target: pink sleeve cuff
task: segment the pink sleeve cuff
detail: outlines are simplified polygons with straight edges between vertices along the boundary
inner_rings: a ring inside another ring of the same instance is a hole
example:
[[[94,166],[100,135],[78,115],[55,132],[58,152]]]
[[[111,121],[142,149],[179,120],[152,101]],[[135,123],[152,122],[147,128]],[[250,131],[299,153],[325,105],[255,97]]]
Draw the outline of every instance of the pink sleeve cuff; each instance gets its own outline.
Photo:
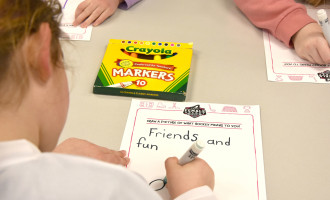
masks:
[[[308,16],[305,9],[296,9],[288,14],[287,16],[283,18],[276,29],[275,34],[278,39],[284,42],[285,46],[292,47],[291,41],[291,37],[307,24],[311,23],[315,23],[316,21],[312,19],[312,18]]]

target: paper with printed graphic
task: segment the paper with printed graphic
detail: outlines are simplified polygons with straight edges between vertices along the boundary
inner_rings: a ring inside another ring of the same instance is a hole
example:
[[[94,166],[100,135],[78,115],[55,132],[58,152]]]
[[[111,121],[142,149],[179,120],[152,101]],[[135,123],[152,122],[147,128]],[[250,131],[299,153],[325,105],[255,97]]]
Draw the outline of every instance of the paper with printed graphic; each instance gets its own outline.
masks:
[[[274,37],[268,32],[264,31],[263,36],[265,51],[268,80],[270,81],[283,82],[299,82],[322,83],[330,83],[330,65],[323,65],[313,64],[301,58],[296,54],[295,50],[286,46],[280,41]],[[316,11],[321,8],[309,8],[308,13],[313,19],[317,20]],[[328,9],[326,9],[329,14],[330,14]]]
[[[219,200],[266,200],[266,195],[262,144],[260,122],[260,113],[259,106],[252,106],[248,105],[244,106],[186,102],[153,101],[151,100],[132,100],[131,106],[124,134],[122,140],[121,149],[126,150],[130,159],[130,163],[127,167],[131,170],[135,171],[142,175],[149,183],[158,179],[162,180],[166,174],[164,164],[166,158],[174,156],[180,158],[197,139],[204,141],[206,145],[199,157],[205,160],[213,169],[215,173],[215,187],[214,192]],[[169,199],[168,191],[165,187],[158,191],[163,199]],[[159,187],[152,184],[150,187]],[[161,180],[158,184],[162,184]]]

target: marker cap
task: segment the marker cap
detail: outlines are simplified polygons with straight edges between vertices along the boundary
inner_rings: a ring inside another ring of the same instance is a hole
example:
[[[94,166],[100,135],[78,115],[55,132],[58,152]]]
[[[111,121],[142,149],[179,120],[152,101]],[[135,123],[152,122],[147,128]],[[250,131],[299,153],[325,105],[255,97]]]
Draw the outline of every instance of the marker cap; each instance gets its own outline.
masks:
[[[323,9],[321,9],[317,11],[317,16],[319,20],[319,21],[323,21],[327,19],[328,18],[327,15],[326,11]]]
[[[205,146],[205,144],[202,140],[198,140],[194,143],[193,144],[191,148],[194,152],[198,154],[202,151]]]

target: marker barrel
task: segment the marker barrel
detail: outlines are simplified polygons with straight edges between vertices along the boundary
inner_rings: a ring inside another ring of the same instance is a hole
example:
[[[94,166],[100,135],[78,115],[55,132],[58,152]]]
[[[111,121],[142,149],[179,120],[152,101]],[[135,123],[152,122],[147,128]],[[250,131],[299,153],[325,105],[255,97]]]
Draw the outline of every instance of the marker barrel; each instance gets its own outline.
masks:
[[[186,164],[187,163],[192,161],[198,156],[205,146],[205,145],[202,141],[198,140],[197,141],[192,144],[192,145],[179,160],[179,164],[182,165]]]
[[[319,22],[319,23],[322,28],[323,33],[325,37],[328,42],[329,46],[330,44],[330,26],[327,14],[325,10],[323,9],[321,9],[317,11],[317,15]]]

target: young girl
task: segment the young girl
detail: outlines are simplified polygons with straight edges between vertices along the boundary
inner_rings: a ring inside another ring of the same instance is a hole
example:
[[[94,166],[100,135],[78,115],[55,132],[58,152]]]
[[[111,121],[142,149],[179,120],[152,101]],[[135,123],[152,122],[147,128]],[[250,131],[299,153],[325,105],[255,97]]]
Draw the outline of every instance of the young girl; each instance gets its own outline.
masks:
[[[286,46],[294,48],[296,52],[300,57],[313,63],[324,64],[330,64],[330,49],[321,29],[317,22],[308,16],[305,6],[292,0],[234,0],[237,5],[253,24],[260,28],[267,30],[277,38],[283,42]],[[306,0],[312,5],[316,6],[324,2],[323,0]]]
[[[65,122],[69,103],[69,98],[67,80],[63,65],[61,48],[58,38],[60,31],[56,20],[61,10],[59,4],[52,0],[0,0],[0,134],[0,199],[20,200],[57,199],[70,199],[89,200],[116,199],[120,200],[143,199],[156,200],[160,198],[147,184],[141,177],[123,167],[129,163],[124,151],[113,151],[93,144],[86,141],[74,138],[67,140],[54,149]],[[197,159],[190,163],[183,166],[178,165],[178,158],[168,158],[165,163],[168,190],[172,198],[185,199],[216,199],[212,191],[214,184],[214,178],[213,171],[205,161]]]

